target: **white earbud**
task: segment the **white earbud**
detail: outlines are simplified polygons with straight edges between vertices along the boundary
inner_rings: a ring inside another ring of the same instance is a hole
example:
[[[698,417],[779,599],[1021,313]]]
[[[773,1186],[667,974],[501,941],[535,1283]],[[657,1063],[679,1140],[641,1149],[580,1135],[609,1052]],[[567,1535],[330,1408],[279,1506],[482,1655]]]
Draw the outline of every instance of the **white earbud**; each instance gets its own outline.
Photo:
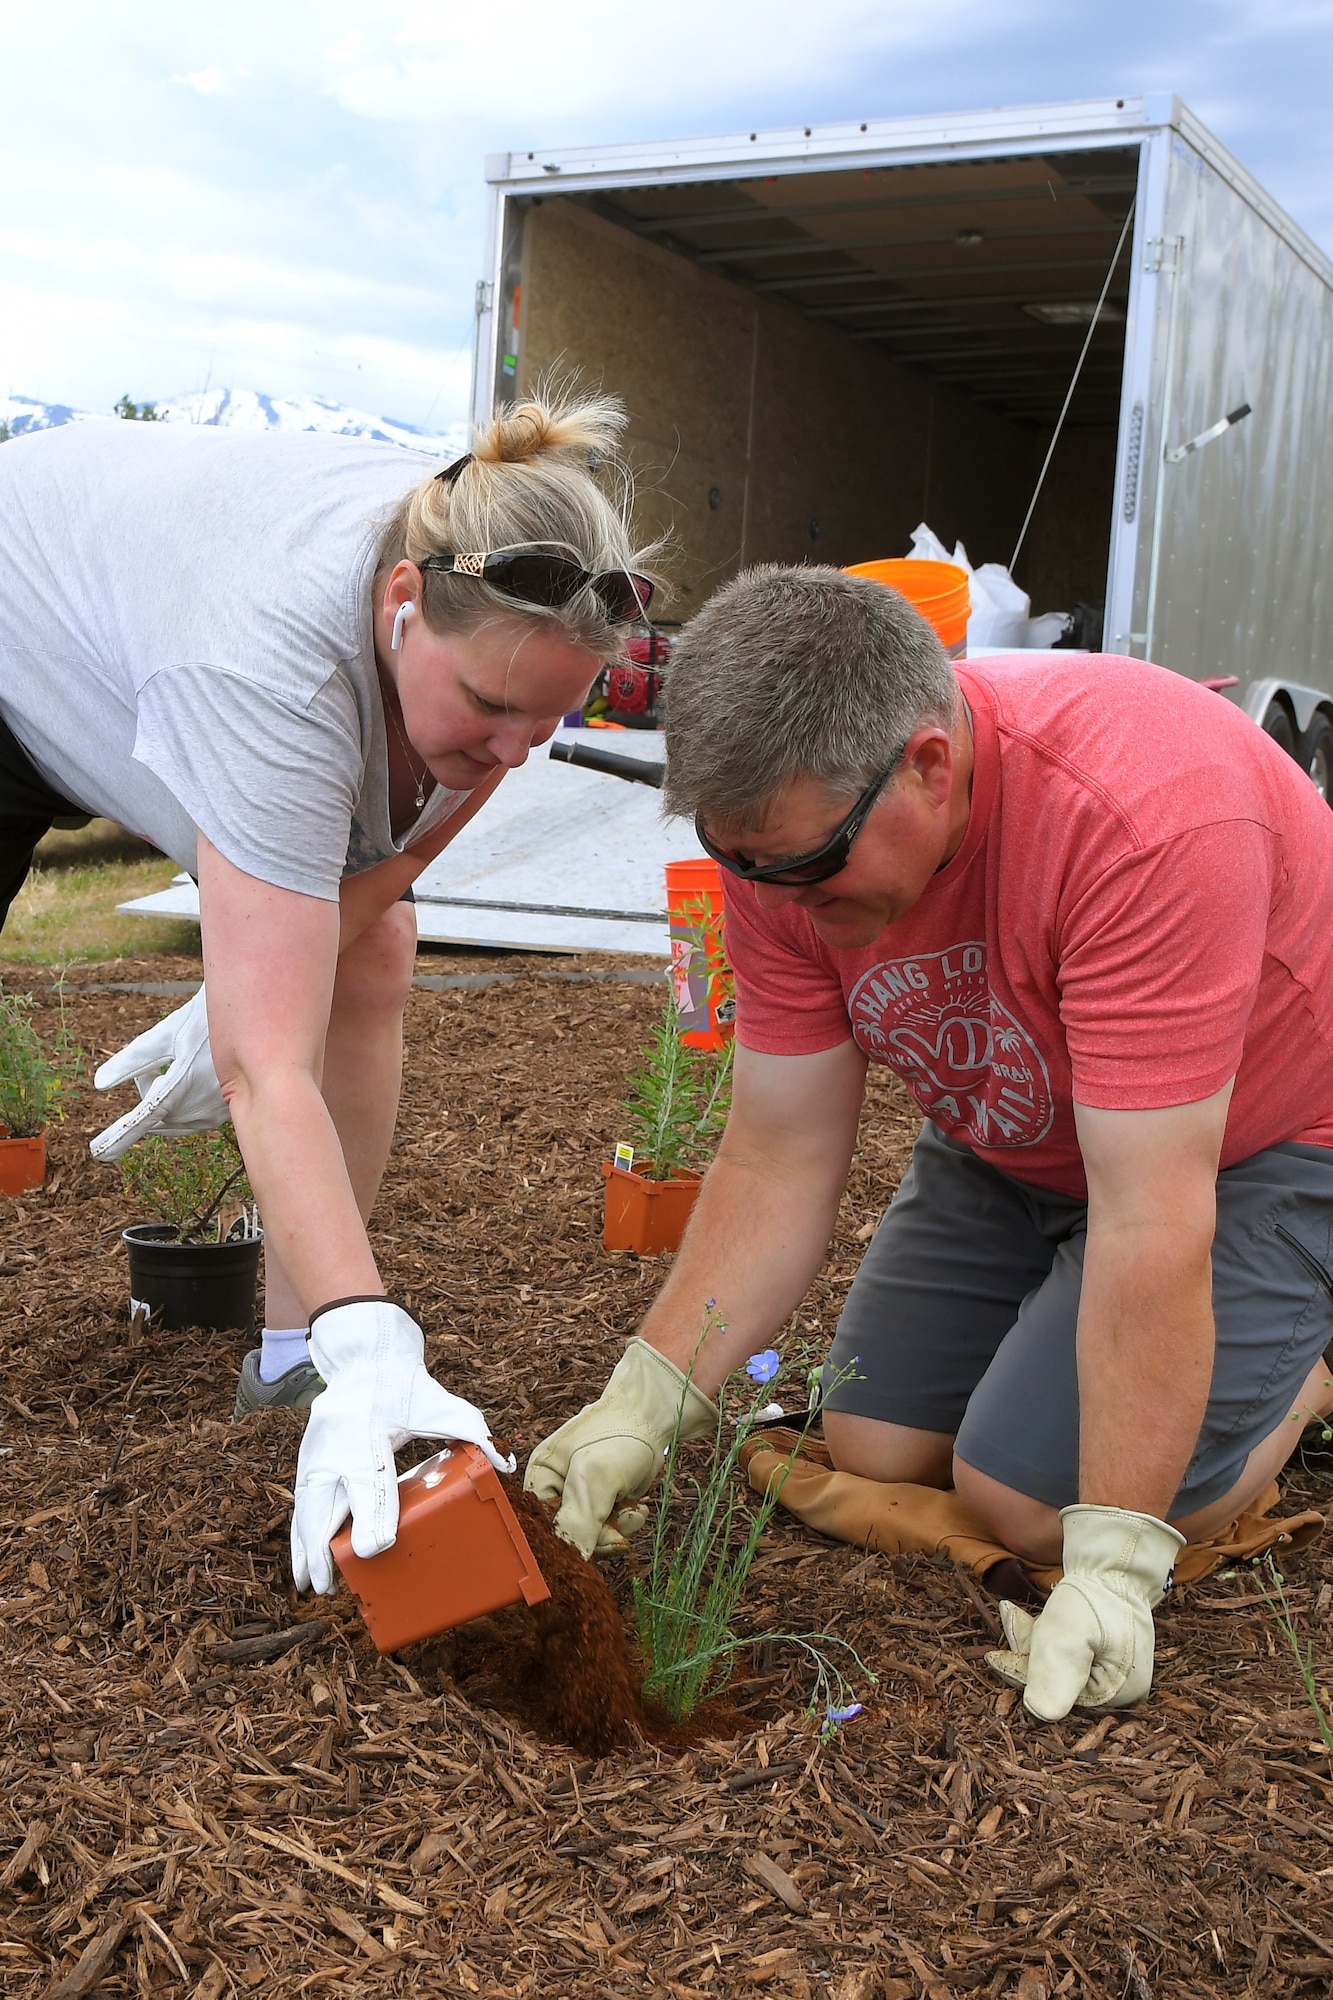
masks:
[[[407,600],[400,605],[395,615],[392,630],[390,644],[393,651],[401,650],[403,628],[407,617],[415,608],[412,600]]]

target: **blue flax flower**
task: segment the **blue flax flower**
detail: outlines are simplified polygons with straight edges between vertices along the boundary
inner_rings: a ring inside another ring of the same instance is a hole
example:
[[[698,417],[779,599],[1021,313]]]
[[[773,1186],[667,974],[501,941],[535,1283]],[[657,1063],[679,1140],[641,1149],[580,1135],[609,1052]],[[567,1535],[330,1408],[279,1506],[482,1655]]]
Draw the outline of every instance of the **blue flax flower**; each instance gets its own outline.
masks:
[[[837,1724],[853,1718],[862,1712],[862,1703],[855,1702],[843,1707],[830,1706],[827,1712],[827,1721],[831,1724]]]
[[[770,1348],[750,1357],[745,1366],[746,1375],[756,1384],[765,1384],[771,1382],[778,1374],[781,1364],[780,1357],[777,1351]]]

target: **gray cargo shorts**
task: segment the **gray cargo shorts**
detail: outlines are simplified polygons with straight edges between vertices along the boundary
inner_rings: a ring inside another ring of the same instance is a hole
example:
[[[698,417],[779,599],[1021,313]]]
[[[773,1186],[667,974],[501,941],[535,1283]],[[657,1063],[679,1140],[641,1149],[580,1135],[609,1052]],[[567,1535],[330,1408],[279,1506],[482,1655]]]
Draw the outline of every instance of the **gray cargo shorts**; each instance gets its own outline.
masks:
[[[825,1372],[826,1384],[854,1365],[855,1377],[828,1391],[826,1408],[955,1436],[957,1453],[967,1464],[1018,1491],[1058,1508],[1078,1499],[1079,1412],[1075,1339],[1087,1221],[1087,1202],[1022,1183],[926,1123],[917,1140],[911,1166],[870,1245],[847,1297]],[[1212,1262],[1217,1346],[1209,1402],[1196,1448],[1170,1512],[1182,1517],[1223,1497],[1238,1481],[1250,1451],[1289,1417],[1304,1378],[1333,1338],[1333,1150],[1291,1141],[1266,1149],[1220,1172]]]

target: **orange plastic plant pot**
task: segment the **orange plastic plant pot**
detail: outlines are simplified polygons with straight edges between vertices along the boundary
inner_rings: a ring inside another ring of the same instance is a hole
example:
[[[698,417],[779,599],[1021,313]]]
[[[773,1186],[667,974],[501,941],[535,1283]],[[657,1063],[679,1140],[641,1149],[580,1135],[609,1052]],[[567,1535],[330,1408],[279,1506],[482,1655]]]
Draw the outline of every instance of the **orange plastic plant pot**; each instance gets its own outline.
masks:
[[[345,1526],[331,1541],[332,1554],[356,1601],[378,1652],[388,1653],[514,1603],[534,1605],[551,1594],[494,1469],[476,1445],[455,1442],[399,1479],[400,1519],[394,1546],[377,1556],[363,1560],[352,1551],[350,1528]]]
[[[669,1180],[654,1181],[637,1169],[627,1170],[604,1160],[601,1168],[606,1181],[604,1212],[603,1246],[609,1250],[634,1250],[643,1255],[678,1249],[698,1192],[702,1175],[686,1169]]]
[[[670,937],[672,990],[679,1016],[680,1039],[686,1046],[717,1051],[726,1047],[734,1032],[734,982],[723,946],[724,904],[718,864],[710,858],[666,863],[665,874]]]
[[[46,1164],[45,1148],[46,1136],[45,1131],[32,1136],[18,1137],[0,1136],[0,1193],[17,1194],[42,1186],[45,1180]]]

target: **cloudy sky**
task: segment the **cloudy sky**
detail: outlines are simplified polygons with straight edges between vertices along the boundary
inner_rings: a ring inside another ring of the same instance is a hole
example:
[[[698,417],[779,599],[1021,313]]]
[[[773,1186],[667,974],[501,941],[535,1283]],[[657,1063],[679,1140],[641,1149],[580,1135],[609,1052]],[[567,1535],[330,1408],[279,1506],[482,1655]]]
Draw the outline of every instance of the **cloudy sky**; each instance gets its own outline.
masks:
[[[1321,244],[1333,252],[1333,143],[1327,103],[1333,72],[1333,0],[990,0],[563,0],[480,7],[450,0],[133,0],[0,0],[0,397],[15,392],[104,410],[125,390],[141,400],[224,383],[285,395],[312,392],[438,431],[466,410],[474,283],[482,273],[485,153],[1159,90],[1176,90]]]

